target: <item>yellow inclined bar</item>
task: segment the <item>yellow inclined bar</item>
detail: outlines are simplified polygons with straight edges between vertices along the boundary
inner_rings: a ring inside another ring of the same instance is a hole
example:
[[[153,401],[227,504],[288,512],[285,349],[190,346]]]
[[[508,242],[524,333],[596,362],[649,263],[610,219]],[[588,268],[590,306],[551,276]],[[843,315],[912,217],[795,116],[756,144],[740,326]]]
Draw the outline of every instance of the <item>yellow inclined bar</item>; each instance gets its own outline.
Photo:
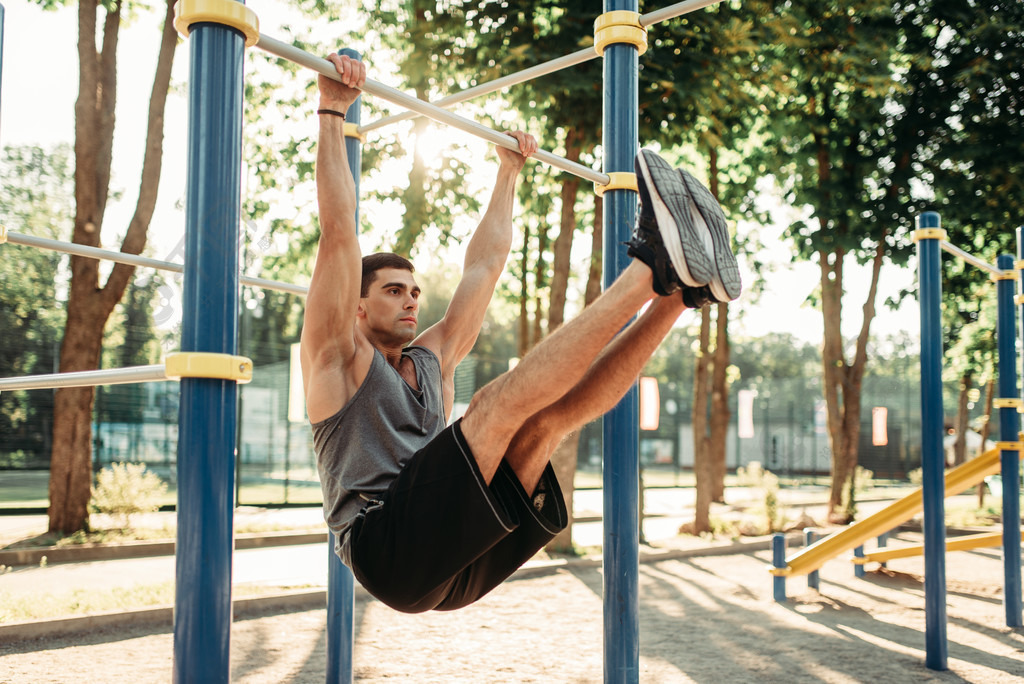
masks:
[[[808,574],[822,567],[828,560],[862,545],[866,541],[889,531],[910,519],[923,509],[922,489],[920,488],[872,515],[801,550],[788,558],[786,569],[770,569],[773,575],[795,576]],[[945,476],[945,496],[949,497],[963,491],[1000,470],[1000,450],[994,449],[947,472]]]
[[[1002,532],[996,532],[962,536],[947,540],[946,548],[947,552],[970,550],[980,548],[988,548],[1002,545]],[[882,563],[896,559],[914,557],[923,555],[924,544],[915,544],[902,547],[887,549],[882,549],[869,553],[862,557],[851,558],[853,563],[862,565],[871,562],[878,562]]]

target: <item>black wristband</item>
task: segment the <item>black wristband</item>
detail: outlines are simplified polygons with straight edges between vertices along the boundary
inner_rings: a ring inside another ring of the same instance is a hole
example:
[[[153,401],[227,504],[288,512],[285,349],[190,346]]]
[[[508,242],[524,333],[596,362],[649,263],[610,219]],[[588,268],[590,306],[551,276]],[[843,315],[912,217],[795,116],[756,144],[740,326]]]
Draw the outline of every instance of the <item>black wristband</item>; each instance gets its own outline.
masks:
[[[327,114],[340,117],[343,120],[345,120],[345,114],[339,111],[330,109],[321,108],[316,111],[317,115],[323,114]]]

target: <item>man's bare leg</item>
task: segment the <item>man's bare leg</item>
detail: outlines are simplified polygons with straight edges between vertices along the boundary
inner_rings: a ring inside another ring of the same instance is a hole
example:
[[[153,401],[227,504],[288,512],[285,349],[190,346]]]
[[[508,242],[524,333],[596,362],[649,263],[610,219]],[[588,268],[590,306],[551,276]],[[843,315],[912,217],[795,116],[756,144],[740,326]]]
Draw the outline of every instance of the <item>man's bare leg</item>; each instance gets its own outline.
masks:
[[[645,365],[685,308],[681,296],[658,297],[635,322],[609,343],[589,367],[580,382],[554,403],[528,419],[511,441],[505,457],[528,493],[533,493],[547,464],[555,450],[566,435],[611,410],[635,383]]]
[[[557,401],[581,380],[592,362],[611,340],[654,295],[650,268],[635,260],[623,272],[613,285],[579,315],[543,340],[527,354],[516,368],[494,380],[476,393],[461,423],[462,432],[486,482],[490,482],[514,435],[530,417]]]

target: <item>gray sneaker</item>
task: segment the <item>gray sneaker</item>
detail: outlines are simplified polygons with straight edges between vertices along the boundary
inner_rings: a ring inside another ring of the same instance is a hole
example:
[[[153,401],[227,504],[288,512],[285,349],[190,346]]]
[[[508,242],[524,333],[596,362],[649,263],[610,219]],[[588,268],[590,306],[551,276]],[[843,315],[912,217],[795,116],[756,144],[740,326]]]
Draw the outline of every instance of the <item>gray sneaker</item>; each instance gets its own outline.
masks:
[[[640,200],[639,215],[628,253],[646,263],[654,272],[655,292],[663,295],[672,294],[682,288],[698,288],[709,284],[714,276],[711,256],[714,252],[709,231],[695,221],[694,201],[684,179],[671,166],[652,151],[644,149],[636,156],[635,164]]]
[[[680,168],[677,172],[687,188],[691,202],[691,213],[695,222],[701,225],[711,244],[709,251],[713,273],[707,284],[715,301],[724,302],[738,298],[742,289],[739,269],[731,248],[731,241],[725,217],[719,204],[709,190],[692,175]]]

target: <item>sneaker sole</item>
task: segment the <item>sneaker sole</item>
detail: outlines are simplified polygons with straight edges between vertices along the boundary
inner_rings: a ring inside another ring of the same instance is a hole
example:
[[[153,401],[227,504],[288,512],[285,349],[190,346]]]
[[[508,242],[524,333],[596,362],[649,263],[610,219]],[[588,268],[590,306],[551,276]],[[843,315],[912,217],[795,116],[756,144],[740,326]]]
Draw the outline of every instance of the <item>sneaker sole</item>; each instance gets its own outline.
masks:
[[[670,260],[684,286],[697,287],[708,285],[713,276],[711,260],[712,248],[707,231],[697,226],[693,219],[695,214],[699,215],[685,183],[681,181],[675,170],[653,152],[644,149],[636,156],[635,167],[638,175],[642,176],[644,183],[639,184],[641,200],[653,209],[659,230]]]
[[[680,168],[678,172],[693,201],[694,214],[699,214],[705,226],[707,235],[712,245],[710,252],[713,256],[715,275],[710,279],[708,284],[715,299],[721,302],[737,299],[742,291],[741,280],[737,262],[731,248],[731,241],[725,217],[720,205],[708,189],[693,176]]]

